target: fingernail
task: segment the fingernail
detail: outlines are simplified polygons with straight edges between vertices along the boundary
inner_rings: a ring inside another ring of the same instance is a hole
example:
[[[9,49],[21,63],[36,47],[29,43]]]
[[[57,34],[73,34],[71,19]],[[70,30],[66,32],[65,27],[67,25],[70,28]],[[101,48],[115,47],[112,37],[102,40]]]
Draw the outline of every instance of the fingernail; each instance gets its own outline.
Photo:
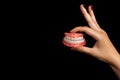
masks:
[[[93,6],[91,4],[90,8],[93,10]]]
[[[84,4],[80,4],[84,7],[86,6]]]

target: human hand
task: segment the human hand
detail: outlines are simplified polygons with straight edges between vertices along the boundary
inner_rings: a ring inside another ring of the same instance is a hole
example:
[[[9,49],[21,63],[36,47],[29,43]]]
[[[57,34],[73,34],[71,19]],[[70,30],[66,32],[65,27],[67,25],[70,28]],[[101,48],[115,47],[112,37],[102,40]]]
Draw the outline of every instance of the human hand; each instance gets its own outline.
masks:
[[[83,52],[89,55],[91,55],[96,58],[102,61],[106,62],[110,64],[113,64],[116,60],[120,59],[119,57],[118,59],[119,54],[110,40],[106,32],[102,29],[100,27],[96,19],[91,5],[89,6],[88,7],[88,12],[86,9],[83,4],[81,6],[80,4],[80,9],[83,14],[85,18],[88,23],[88,26],[81,26],[73,28],[70,32],[84,32],[90,36],[94,39],[96,40],[96,42],[92,48],[86,46],[78,47],[71,48],[78,51]]]

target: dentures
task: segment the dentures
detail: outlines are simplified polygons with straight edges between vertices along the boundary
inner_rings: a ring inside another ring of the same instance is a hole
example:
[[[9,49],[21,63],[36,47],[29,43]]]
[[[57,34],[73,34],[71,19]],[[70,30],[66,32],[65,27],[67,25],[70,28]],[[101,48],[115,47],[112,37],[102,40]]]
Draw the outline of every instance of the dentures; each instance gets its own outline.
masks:
[[[63,44],[68,47],[80,47],[86,44],[86,42],[83,36],[85,36],[81,33],[66,33],[68,32],[64,33],[65,35],[65,37],[63,39]]]

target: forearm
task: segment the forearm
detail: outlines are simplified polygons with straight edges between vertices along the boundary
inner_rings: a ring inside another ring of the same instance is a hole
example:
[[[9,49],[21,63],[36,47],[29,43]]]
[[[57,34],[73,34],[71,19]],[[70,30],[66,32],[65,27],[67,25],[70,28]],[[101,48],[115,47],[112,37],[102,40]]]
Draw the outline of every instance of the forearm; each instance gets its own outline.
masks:
[[[111,67],[117,76],[118,76],[119,80],[120,80],[120,55],[118,54],[116,58],[113,60],[112,64],[110,64]]]

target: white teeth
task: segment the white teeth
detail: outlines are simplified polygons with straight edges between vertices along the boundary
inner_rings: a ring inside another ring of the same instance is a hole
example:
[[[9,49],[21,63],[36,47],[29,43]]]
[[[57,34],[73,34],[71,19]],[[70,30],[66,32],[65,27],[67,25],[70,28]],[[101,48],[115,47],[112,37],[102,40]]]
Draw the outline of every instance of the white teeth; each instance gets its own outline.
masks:
[[[78,44],[84,41],[83,37],[73,38],[66,36],[68,37],[64,37],[64,41],[65,41],[72,44]]]

